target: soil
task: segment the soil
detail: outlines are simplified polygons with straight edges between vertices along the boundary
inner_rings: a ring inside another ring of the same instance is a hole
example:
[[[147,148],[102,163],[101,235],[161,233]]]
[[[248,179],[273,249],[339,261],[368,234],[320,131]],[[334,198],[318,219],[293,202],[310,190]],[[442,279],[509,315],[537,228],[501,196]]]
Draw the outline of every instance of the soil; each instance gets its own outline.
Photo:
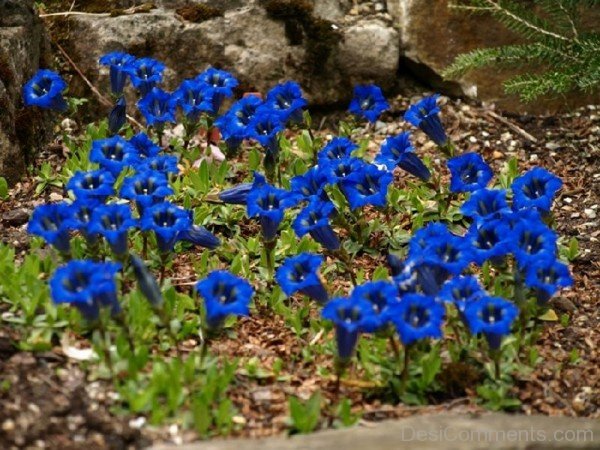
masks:
[[[461,151],[477,151],[499,171],[509,158],[517,156],[521,171],[538,164],[556,173],[565,182],[553,209],[559,235],[567,241],[572,237],[579,239],[580,255],[571,265],[576,285],[553,300],[553,307],[559,316],[567,314],[570,322],[564,327],[560,321],[545,323],[536,347],[542,359],[532,373],[517,380],[514,390],[522,402],[521,413],[600,418],[600,360],[598,351],[600,340],[600,225],[600,106],[590,106],[570,114],[548,117],[526,116],[502,116],[490,109],[471,102],[443,99],[443,121]],[[180,442],[196,439],[194,432],[182,432],[176,428],[140,429],[137,418],[112,413],[116,400],[108,384],[87,381],[85,373],[66,358],[59,347],[48,352],[35,354],[17,351],[14,344],[19,338],[7,324],[0,322],[0,441],[2,448],[44,446],[49,449],[92,448],[137,448],[158,440]],[[285,382],[267,376],[258,380],[239,373],[230,395],[238,412],[241,425],[235,434],[252,438],[286,432],[287,399],[290,394],[306,397],[318,389],[329,399],[334,397],[335,381],[318,376],[316,368],[331,365],[331,358],[319,357],[309,363],[295,357],[306,343],[297,337],[279,316],[263,308],[260,313],[239,321],[236,327],[237,339],[219,338],[212,343],[211,352],[225,356],[258,358],[262,367],[268,367],[277,357],[285,361],[282,374],[288,376]],[[382,404],[380,400],[366,396],[360,383],[350,378],[342,387],[342,395],[351,399],[354,409],[364,410],[363,421],[372,421],[438,411],[481,412],[469,387],[456,386],[457,396],[450,399],[431,399],[435,404],[424,407]],[[28,250],[28,237],[25,231],[27,216],[38,203],[61,200],[63,193],[57,189],[49,189],[37,198],[34,194],[36,180],[27,175],[11,192],[10,199],[0,204],[0,238],[23,254]],[[413,98],[399,97],[393,101],[393,107],[373,129],[365,130],[372,140],[372,151],[387,136],[409,128],[400,118]],[[181,290],[188,289],[194,275],[187,257],[181,254],[173,268]],[[64,159],[63,145],[57,140],[45,149],[38,159],[58,167]],[[414,135],[417,153],[431,157],[436,167],[443,163],[423,134],[417,131]],[[363,255],[355,261],[369,272],[383,263],[382,257]],[[317,114],[313,123],[329,125],[338,114]],[[184,342],[181,351],[193,348],[195,342]],[[318,133],[331,134],[325,127]],[[396,183],[404,184],[403,176]]]

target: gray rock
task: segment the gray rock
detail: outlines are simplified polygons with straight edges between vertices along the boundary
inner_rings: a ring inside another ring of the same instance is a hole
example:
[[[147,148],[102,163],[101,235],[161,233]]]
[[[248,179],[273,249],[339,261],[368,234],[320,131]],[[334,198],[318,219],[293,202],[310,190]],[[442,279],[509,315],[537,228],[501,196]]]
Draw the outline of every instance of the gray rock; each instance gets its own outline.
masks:
[[[349,0],[313,0],[314,8],[314,14],[324,19],[332,21],[336,21],[341,19],[347,14],[349,10],[351,5]]]

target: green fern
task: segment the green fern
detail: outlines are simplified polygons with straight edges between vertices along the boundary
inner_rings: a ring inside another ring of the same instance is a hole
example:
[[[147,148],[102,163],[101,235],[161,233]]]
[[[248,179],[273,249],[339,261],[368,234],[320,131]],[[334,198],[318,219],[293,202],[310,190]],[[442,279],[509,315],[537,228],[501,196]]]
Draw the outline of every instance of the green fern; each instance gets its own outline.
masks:
[[[560,95],[575,90],[592,91],[600,87],[600,33],[596,30],[585,30],[581,24],[581,14],[591,8],[600,7],[600,0],[533,0],[538,7],[535,12],[525,4],[512,0],[461,0],[457,3],[451,4],[452,8],[474,14],[490,14],[510,29],[524,37],[529,42],[522,44],[478,49],[457,56],[452,64],[444,70],[443,75],[447,78],[459,76],[471,70],[489,66],[535,68],[534,73],[525,73],[506,80],[504,86],[506,92],[519,95],[524,102],[529,102],[546,95]]]

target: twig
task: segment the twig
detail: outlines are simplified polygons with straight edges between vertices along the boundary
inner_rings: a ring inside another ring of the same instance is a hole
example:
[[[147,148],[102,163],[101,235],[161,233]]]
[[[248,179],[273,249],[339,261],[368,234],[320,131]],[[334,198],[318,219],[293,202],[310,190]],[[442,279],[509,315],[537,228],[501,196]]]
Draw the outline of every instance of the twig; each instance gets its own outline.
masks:
[[[537,138],[536,138],[504,117],[503,117],[493,111],[489,110],[485,112],[491,117],[502,123],[531,142],[536,143],[538,142]]]
[[[56,17],[80,16],[108,17],[110,17],[111,13],[93,13],[74,11],[67,11],[63,12],[49,13],[43,14],[39,14],[39,18]]]

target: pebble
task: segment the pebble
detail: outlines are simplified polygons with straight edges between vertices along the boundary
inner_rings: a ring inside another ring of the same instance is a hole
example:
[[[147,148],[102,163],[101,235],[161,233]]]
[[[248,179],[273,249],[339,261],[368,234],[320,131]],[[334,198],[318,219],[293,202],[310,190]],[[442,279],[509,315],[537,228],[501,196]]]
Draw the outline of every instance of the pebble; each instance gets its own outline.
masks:
[[[537,154],[531,154],[529,160],[532,162],[538,161],[539,158]]]
[[[545,148],[552,151],[556,150],[561,147],[560,146],[558,143],[554,142],[549,142],[545,144]]]
[[[5,432],[8,433],[13,431],[15,428],[15,422],[9,418],[2,423],[1,429]]]
[[[477,138],[474,136],[470,136],[469,138],[469,142],[474,143],[478,142],[477,141]]]
[[[593,209],[589,208],[585,208],[587,209],[584,209],[584,213],[587,217],[591,219],[595,219],[597,216],[597,212]]]
[[[64,197],[60,194],[55,192],[51,192],[49,196],[49,200],[52,202],[57,202],[62,201]]]

